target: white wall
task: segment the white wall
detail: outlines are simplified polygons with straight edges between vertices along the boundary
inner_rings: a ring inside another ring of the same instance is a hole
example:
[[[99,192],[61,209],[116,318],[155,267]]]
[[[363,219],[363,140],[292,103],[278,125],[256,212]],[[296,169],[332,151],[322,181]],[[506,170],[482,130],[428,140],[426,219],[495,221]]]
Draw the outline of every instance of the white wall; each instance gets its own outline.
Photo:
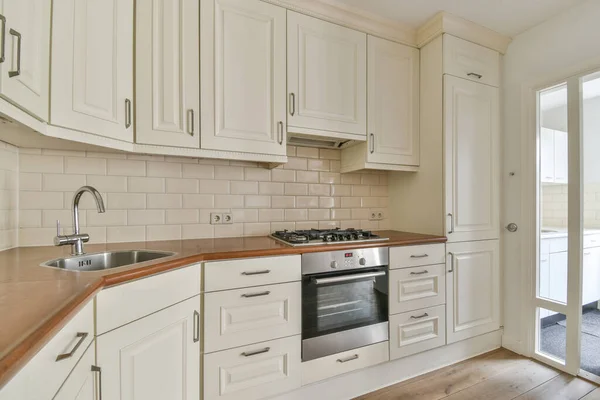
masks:
[[[517,222],[521,228],[515,233],[504,232],[503,248],[504,282],[504,315],[505,335],[503,339],[505,346],[521,352],[526,351],[525,344],[526,324],[528,320],[521,317],[521,311],[529,300],[528,295],[529,285],[522,284],[527,277],[521,257],[522,244],[530,248],[534,244],[527,241],[531,236],[531,227],[526,226],[529,212],[522,203],[524,191],[522,185],[523,174],[527,173],[526,164],[522,161],[523,141],[524,135],[536,134],[525,126],[522,99],[522,91],[529,86],[535,86],[594,68],[600,68],[600,54],[598,22],[600,18],[600,0],[590,0],[514,38],[504,58],[503,109],[504,136],[503,149],[503,199],[502,220],[505,225],[510,222]],[[513,177],[509,177],[509,172],[516,172]]]
[[[0,141],[0,250],[8,249],[17,246],[18,192],[18,148]]]

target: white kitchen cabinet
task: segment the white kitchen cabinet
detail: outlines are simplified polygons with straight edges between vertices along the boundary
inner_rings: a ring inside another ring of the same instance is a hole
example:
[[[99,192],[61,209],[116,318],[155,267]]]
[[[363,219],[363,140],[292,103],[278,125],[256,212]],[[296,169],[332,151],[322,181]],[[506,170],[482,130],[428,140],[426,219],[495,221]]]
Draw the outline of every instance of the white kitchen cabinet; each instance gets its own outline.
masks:
[[[554,131],[546,128],[540,128],[540,178],[543,183],[554,183],[554,178]]]
[[[368,35],[367,77],[368,97],[367,107],[368,113],[367,142],[363,142],[342,151],[342,172],[347,172],[364,169],[411,170],[419,166],[419,50],[414,48]]]
[[[0,12],[5,18],[2,28],[3,52],[0,56],[5,59],[0,64],[0,94],[7,100],[42,120],[48,121],[49,83],[51,0],[10,0],[0,3]]]
[[[542,183],[551,183],[564,184],[568,183],[568,137],[566,132],[544,128],[540,128],[540,178]]]
[[[447,299],[446,308],[447,343],[452,343],[499,329],[500,323],[500,298],[499,245],[498,240],[483,241],[447,244],[448,258],[447,263],[446,286]]]
[[[554,182],[557,183],[564,184],[568,183],[568,137],[566,132],[555,130],[554,133]]]
[[[499,156],[499,93],[497,88],[446,75],[444,75],[444,133],[446,230],[449,242],[457,242],[474,240],[497,239],[499,235],[499,192],[500,179]]]
[[[566,303],[567,297],[568,261],[568,252],[564,251],[563,252],[553,253],[549,254],[549,268],[548,291],[548,299],[563,303]]]
[[[496,51],[463,39],[444,33],[443,38],[444,53],[443,51],[443,73],[496,87],[500,86],[500,54]]]
[[[195,0],[137,0],[136,8],[136,143],[196,148],[200,148],[200,81],[200,21],[199,1]]]
[[[133,0],[53,0],[51,92],[51,105],[50,124],[129,142],[133,139]]]
[[[202,73],[201,77],[202,95],[202,125],[201,148],[208,149],[278,155],[286,155],[286,12],[283,8],[257,0],[215,0],[201,2],[201,41]]]
[[[366,90],[367,72],[366,34],[292,11],[287,11],[287,45],[288,131],[302,134],[327,136],[332,138],[364,140],[366,135],[366,120],[367,94]]]
[[[389,274],[389,313],[393,314],[405,312],[438,305],[445,303],[445,264],[390,270]]]
[[[102,392],[105,399],[135,400],[196,399],[200,398],[200,295],[169,307],[97,337],[97,364],[102,370]]]
[[[582,300],[583,305],[591,303],[600,300],[600,246],[588,249],[584,249],[583,256],[583,277]]]
[[[404,357],[437,347],[445,345],[446,337],[445,325],[446,314],[445,307],[443,304],[435,307],[426,308],[390,316],[390,359],[392,360]]]
[[[98,384],[97,375],[102,374],[95,365],[95,348],[92,344],[86,351],[57,393],[52,400],[103,400],[97,398],[98,388]]]

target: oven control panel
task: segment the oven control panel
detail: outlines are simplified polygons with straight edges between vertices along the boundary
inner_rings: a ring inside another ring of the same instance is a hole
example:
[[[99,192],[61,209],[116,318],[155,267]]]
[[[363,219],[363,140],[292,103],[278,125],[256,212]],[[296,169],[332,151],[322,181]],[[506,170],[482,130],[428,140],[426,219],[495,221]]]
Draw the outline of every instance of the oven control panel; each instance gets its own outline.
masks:
[[[388,265],[389,255],[387,247],[373,248],[336,251],[302,254],[302,274],[309,274],[326,272],[334,270],[345,270],[376,267]]]

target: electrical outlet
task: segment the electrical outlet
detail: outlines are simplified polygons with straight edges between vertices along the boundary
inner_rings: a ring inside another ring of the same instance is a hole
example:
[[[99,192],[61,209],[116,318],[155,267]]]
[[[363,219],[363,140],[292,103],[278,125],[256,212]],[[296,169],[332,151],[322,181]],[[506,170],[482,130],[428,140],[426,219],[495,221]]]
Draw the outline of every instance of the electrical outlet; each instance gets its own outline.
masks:
[[[369,216],[369,220],[372,221],[379,221],[384,219],[384,213],[381,211],[377,211],[371,210]]]
[[[215,224],[222,224],[223,222],[223,214],[219,213],[210,213],[210,224],[214,225]]]
[[[232,213],[227,212],[222,214],[222,223],[225,224],[233,224],[233,218]]]
[[[379,220],[383,220],[384,218],[384,213],[380,211],[381,212],[377,212],[377,219]]]

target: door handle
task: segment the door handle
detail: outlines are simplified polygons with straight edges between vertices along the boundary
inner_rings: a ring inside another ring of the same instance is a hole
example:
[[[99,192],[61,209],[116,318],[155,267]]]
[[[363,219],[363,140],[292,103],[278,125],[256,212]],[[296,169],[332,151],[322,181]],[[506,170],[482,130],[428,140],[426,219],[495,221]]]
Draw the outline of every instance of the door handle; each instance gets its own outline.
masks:
[[[278,122],[278,127],[277,131],[278,135],[278,142],[281,146],[283,143],[283,132],[284,128],[282,120]]]
[[[370,135],[370,152],[371,154],[374,153],[375,147],[375,136],[372,132]]]
[[[450,230],[446,233],[450,234],[454,233],[454,220],[453,215],[452,213],[448,213],[447,216],[450,217]]]
[[[9,31],[9,33],[17,38],[17,68],[16,70],[12,70],[8,72],[9,77],[13,77],[17,76],[21,74],[21,42],[22,38],[21,34],[17,31],[11,28]]]
[[[290,93],[289,95],[289,99],[290,115],[294,116],[295,112],[295,95],[294,93]]]
[[[126,114],[125,117],[125,125],[126,129],[130,127],[132,118],[131,115],[131,100],[127,99],[125,99]]]
[[[194,136],[195,131],[194,118],[194,111],[193,109],[189,109],[188,112],[188,131],[189,135]]]
[[[73,348],[67,353],[59,354],[56,359],[56,362],[69,358],[73,356],[77,350],[85,340],[87,338],[88,334],[87,332],[78,332],[75,337],[79,338],[79,339]]]
[[[517,231],[518,229],[518,225],[515,223],[509,223],[506,227],[506,228],[509,232],[513,232],[513,233]]]
[[[193,319],[193,342],[196,343],[199,341],[200,333],[200,315],[198,311],[194,310]]]
[[[451,256],[450,265],[450,270],[446,271],[449,273],[455,272],[454,271],[454,262],[455,256],[454,258],[454,253],[450,252],[447,253]]]
[[[343,359],[337,359],[336,361],[340,363],[343,363],[358,359],[359,357],[359,355],[358,354],[354,354],[353,356]]]
[[[94,372],[98,373],[98,400],[102,400],[102,372],[101,367],[94,365],[91,366],[91,371]]]

